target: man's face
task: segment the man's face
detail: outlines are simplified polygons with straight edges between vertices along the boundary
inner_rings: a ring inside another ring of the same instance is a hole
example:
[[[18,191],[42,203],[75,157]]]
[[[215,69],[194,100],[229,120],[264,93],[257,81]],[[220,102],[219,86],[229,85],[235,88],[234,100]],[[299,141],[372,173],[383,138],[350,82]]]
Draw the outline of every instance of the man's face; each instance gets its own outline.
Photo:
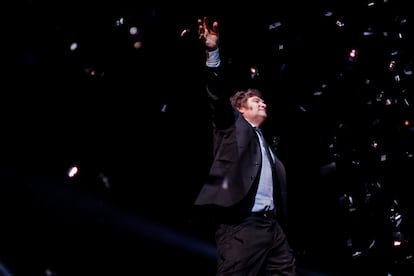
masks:
[[[258,126],[266,119],[267,115],[266,108],[267,106],[262,99],[256,96],[255,96],[248,98],[248,99],[245,105],[245,106],[240,107],[239,110],[245,119],[254,124]]]

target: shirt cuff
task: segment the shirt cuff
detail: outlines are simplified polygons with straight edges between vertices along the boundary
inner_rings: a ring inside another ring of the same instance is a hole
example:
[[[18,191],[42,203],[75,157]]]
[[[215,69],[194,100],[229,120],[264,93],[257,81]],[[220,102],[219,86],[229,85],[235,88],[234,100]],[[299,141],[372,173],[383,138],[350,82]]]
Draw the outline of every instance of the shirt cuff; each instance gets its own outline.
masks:
[[[212,51],[208,51],[207,54],[206,66],[209,67],[219,67],[221,62],[220,56],[219,54],[219,50],[218,48]]]

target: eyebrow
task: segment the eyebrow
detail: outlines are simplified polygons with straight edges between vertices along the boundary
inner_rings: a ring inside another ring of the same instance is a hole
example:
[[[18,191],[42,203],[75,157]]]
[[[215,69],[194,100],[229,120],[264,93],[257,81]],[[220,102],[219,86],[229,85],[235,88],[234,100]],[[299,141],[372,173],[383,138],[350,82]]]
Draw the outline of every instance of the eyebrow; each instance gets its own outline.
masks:
[[[258,101],[265,102],[263,99],[257,96],[252,96],[251,99],[255,101]]]

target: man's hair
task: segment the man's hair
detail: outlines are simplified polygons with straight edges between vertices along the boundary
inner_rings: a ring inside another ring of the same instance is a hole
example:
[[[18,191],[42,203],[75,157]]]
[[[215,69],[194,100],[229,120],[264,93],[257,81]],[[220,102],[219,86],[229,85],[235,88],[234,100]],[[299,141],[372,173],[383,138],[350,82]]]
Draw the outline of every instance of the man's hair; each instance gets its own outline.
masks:
[[[254,88],[250,88],[246,90],[241,90],[236,92],[235,94],[230,97],[230,101],[234,108],[239,108],[245,105],[249,97],[250,98],[256,96],[262,99],[263,99],[262,92],[259,90]]]

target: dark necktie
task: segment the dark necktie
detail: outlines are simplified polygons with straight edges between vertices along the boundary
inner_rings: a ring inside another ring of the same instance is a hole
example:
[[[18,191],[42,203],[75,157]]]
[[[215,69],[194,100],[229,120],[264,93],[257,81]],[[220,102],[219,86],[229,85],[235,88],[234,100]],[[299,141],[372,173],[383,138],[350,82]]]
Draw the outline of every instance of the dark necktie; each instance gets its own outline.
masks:
[[[267,155],[268,158],[270,162],[272,167],[272,171],[273,171],[273,167],[274,163],[273,157],[270,151],[270,149],[260,129],[256,127],[255,128],[255,129],[259,135],[263,143],[263,145],[265,148]]]
[[[281,202],[282,202],[281,198],[279,180],[278,182],[278,177],[276,174],[275,167],[275,163],[269,147],[260,129],[256,127],[255,128],[255,129],[259,135],[261,140],[262,140],[264,146],[269,160],[271,164],[272,176],[273,174],[274,188],[275,204],[278,215],[282,213],[281,208],[282,210]]]

